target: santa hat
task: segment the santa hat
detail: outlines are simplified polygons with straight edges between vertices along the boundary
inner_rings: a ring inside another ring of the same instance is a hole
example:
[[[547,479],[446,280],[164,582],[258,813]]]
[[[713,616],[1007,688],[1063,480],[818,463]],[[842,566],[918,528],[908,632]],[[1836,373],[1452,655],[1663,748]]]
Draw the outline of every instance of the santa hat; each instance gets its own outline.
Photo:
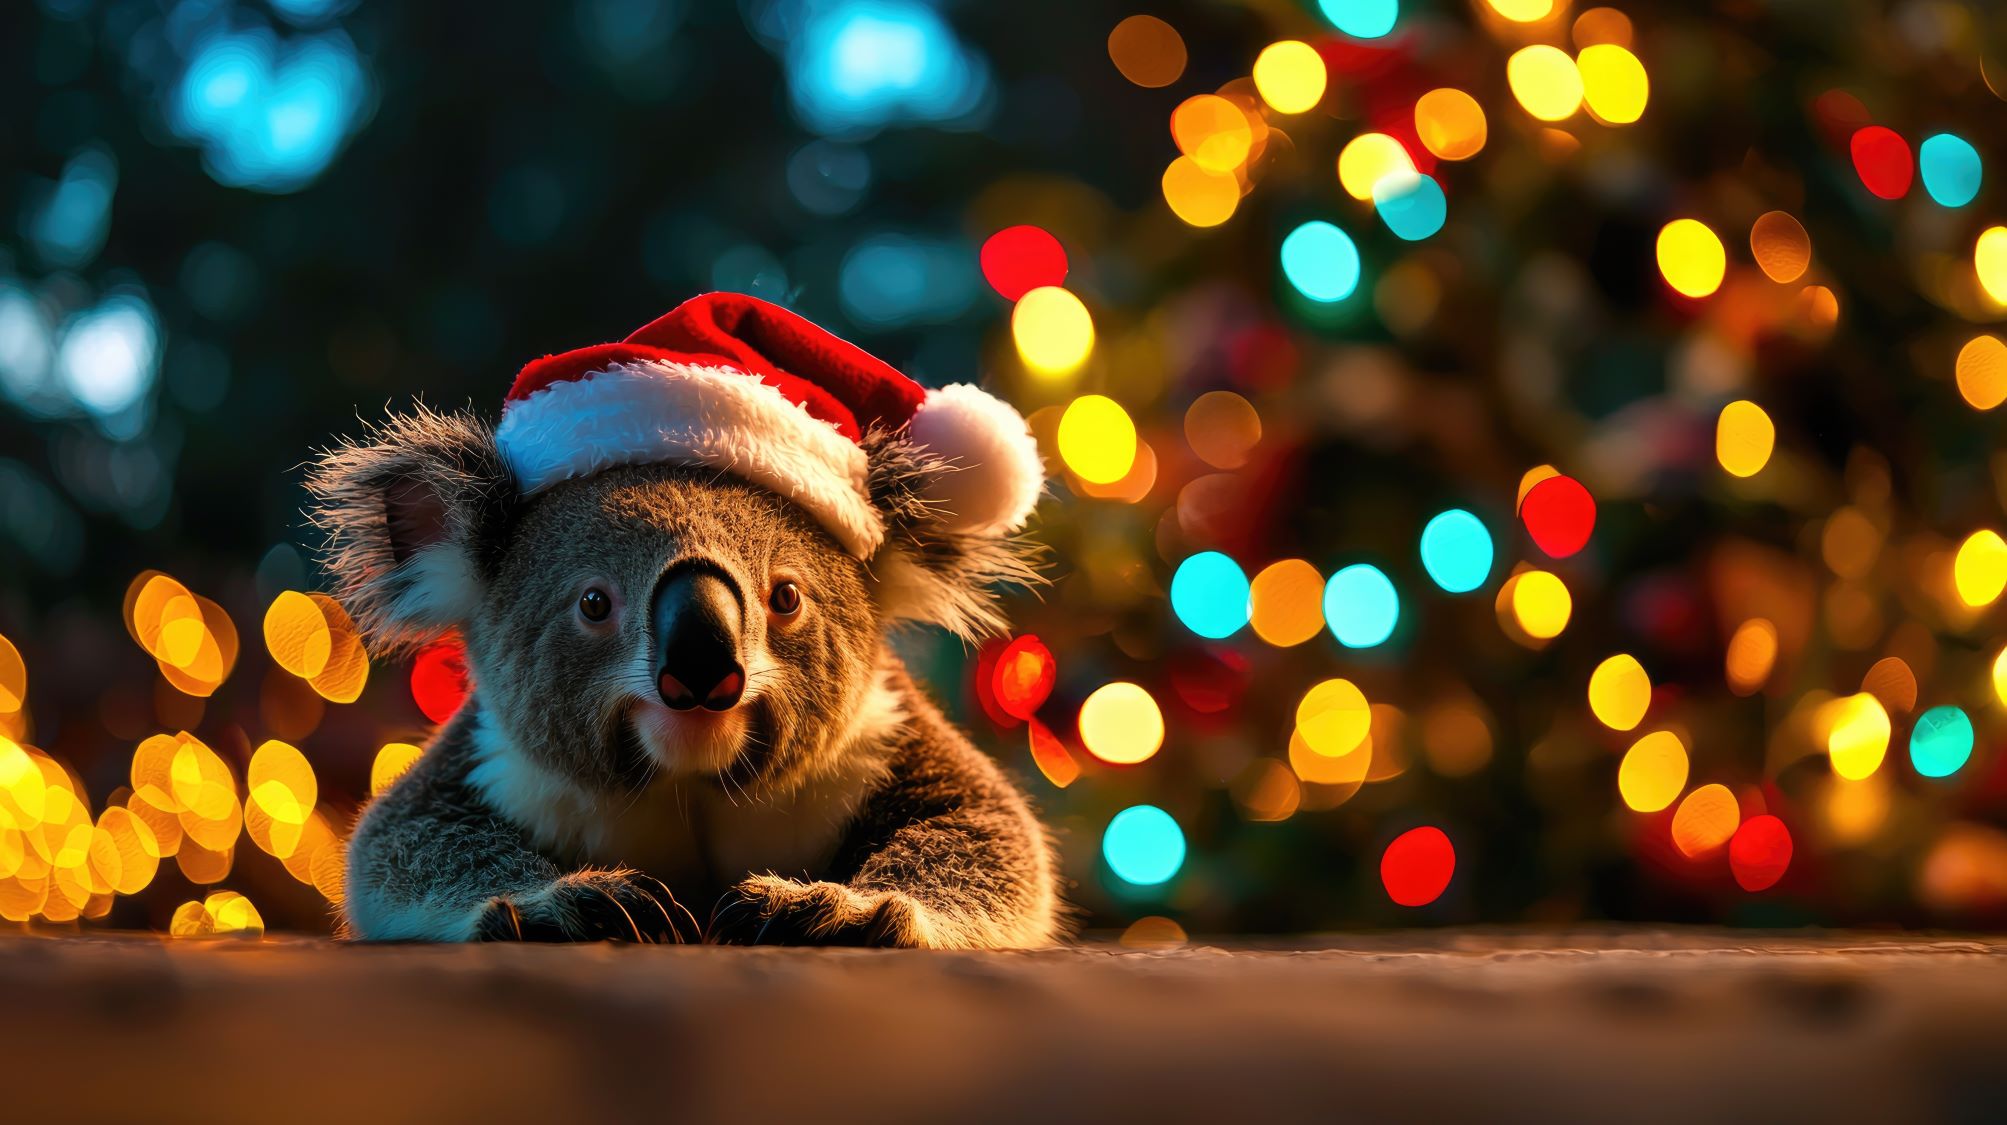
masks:
[[[1041,491],[1044,470],[1025,420],[1009,405],[968,383],[929,390],[871,355],[779,306],[742,294],[714,293],[689,300],[618,343],[585,347],[533,361],[520,372],[507,396],[496,440],[525,495],[620,465],[669,464],[715,468],[770,489],[810,512],[854,557],[871,558],[884,538],[884,518],[869,499],[864,435],[886,430],[947,462],[954,470],[938,475],[928,492],[948,531],[1001,536],[1022,528]]]

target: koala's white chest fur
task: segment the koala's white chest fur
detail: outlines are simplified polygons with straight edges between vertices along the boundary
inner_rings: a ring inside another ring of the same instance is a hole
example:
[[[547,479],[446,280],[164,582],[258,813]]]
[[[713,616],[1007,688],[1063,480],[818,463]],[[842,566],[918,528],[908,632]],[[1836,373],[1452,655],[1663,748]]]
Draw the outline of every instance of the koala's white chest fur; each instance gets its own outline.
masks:
[[[750,798],[702,777],[664,778],[626,803],[613,804],[516,751],[505,735],[483,722],[473,733],[476,763],[468,779],[499,813],[523,828],[538,849],[577,864],[633,867],[671,882],[728,883],[746,875],[772,873],[796,878],[822,867],[832,857],[844,829],[870,791],[883,780],[884,766],[872,747],[906,717],[892,698],[864,710],[868,722],[852,733],[853,745],[832,771],[787,794]]]

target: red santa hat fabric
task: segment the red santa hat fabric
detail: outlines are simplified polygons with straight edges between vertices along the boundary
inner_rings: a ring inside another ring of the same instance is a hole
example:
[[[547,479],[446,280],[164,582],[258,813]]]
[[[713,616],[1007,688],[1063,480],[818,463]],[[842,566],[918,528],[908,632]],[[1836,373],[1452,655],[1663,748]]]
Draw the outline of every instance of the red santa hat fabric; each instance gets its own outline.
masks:
[[[742,294],[716,293],[693,298],[616,344],[596,345],[545,357],[523,367],[506,398],[496,439],[526,495],[616,466],[658,463],[718,468],[770,489],[806,509],[855,557],[869,559],[884,539],[884,522],[869,500],[863,435],[888,430],[946,460],[954,469],[936,478],[929,495],[949,530],[998,536],[1021,530],[1043,488],[1043,468],[1024,418],[1006,403],[968,383],[929,390],[875,357],[779,306]]]

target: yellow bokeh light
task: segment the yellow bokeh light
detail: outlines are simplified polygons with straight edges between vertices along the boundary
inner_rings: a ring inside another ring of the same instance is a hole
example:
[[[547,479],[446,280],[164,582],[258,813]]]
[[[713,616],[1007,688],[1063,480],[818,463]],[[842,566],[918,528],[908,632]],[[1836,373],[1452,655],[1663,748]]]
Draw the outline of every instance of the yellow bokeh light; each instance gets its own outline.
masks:
[[[1578,49],[1602,43],[1609,43],[1629,47],[1633,42],[1634,30],[1628,17],[1616,9],[1599,6],[1583,12],[1575,21],[1572,28],[1572,38]]]
[[[1542,481],[1561,475],[1558,469],[1550,464],[1541,464],[1527,470],[1522,476],[1518,485],[1515,506],[1515,513],[1524,501],[1528,493]]]
[[[10,714],[20,711],[26,705],[27,680],[25,663],[17,649],[4,635],[0,635],[0,713]]]
[[[1170,124],[1174,141],[1181,152],[1204,170],[1217,174],[1230,174],[1247,160],[1253,145],[1253,132],[1247,116],[1238,105],[1216,94],[1201,94],[1189,98],[1174,110]]]
[[[150,827],[127,808],[114,806],[105,810],[100,816],[99,827],[107,833],[120,856],[121,870],[114,889],[121,895],[135,895],[149,885],[157,872],[162,855],[159,843]]]
[[[1627,807],[1642,813],[1658,812],[1671,805],[1683,790],[1688,777],[1689,763],[1687,751],[1677,735],[1663,730],[1650,733],[1636,741],[1626,752],[1619,766],[1618,779],[1619,794]]]
[[[1353,791],[1363,785],[1373,763],[1374,756],[1370,740],[1362,740],[1354,752],[1336,756],[1325,755],[1314,750],[1299,730],[1291,735],[1288,753],[1290,763],[1299,780],[1307,784],[1329,787],[1345,787]],[[1351,796],[1349,792],[1327,792],[1305,793],[1300,795],[1305,804],[1328,808]]]
[[[1572,598],[1567,588],[1558,576],[1546,571],[1530,570],[1515,576],[1512,581],[1510,608],[1517,624],[1528,636],[1541,640],[1552,639],[1565,630],[1572,612]]]
[[[1092,318],[1083,303],[1070,291],[1058,286],[1043,286],[1026,292],[1013,309],[1011,324],[1014,342],[1021,359],[1033,373],[1050,378],[1068,376],[1085,363],[1093,349],[1095,336]]]
[[[1488,127],[1482,107],[1473,97],[1461,90],[1446,87],[1432,90],[1417,100],[1414,113],[1417,132],[1424,147],[1441,159],[1456,161],[1469,159],[1481,151],[1487,141]]]
[[[1953,570],[1954,585],[1962,602],[1975,608],[1989,605],[1998,599],[2007,587],[2007,544],[1998,533],[1989,528],[1974,532],[1965,539],[1956,553]]]
[[[1668,223],[1660,232],[1656,246],[1657,261],[1662,274],[1673,289],[1688,297],[1702,298],[1712,294],[1720,287],[1726,272],[1725,248],[1713,231],[1698,220],[1683,218]]]
[[[1642,721],[1650,706],[1653,688],[1649,676],[1636,658],[1629,654],[1619,653],[1606,659],[1597,666],[1589,680],[1588,697],[1591,710],[1597,719],[1610,728],[1620,731],[1631,731]]]
[[[1373,187],[1384,177],[1395,172],[1412,173],[1414,168],[1411,156],[1399,141],[1385,133],[1369,132],[1356,137],[1341,150],[1337,162],[1337,174],[1343,189],[1356,200],[1369,201],[1373,199]]]
[[[1993,334],[1981,334],[1968,341],[1960,350],[1955,362],[1955,380],[1962,398],[1976,410],[1991,410],[2007,400],[2007,345]]]
[[[1992,666],[1992,684],[1996,698],[2003,706],[2007,706],[2007,647],[2003,647],[1994,660]]]
[[[1641,119],[1649,99],[1649,80],[1642,63],[1625,47],[1613,44],[1598,44],[1583,49],[1577,59],[1585,104],[1595,119],[1608,125],[1627,125]]]
[[[413,767],[423,755],[423,749],[413,744],[392,742],[380,748],[372,763],[370,779],[370,796],[380,795]]]
[[[1723,785],[1716,783],[1701,786],[1688,795],[1680,804],[1672,820],[1671,835],[1675,845],[1687,858],[1697,858],[1727,844],[1740,824],[1740,809],[1733,792]]]
[[[1747,400],[1737,400],[1726,405],[1719,415],[1716,436],[1716,456],[1723,469],[1733,476],[1745,478],[1753,476],[1764,468],[1771,458],[1775,440],[1775,427],[1769,415],[1759,405]]]
[[[252,800],[262,812],[281,823],[294,826],[303,825],[316,804],[318,796],[317,781],[311,766],[299,750],[282,741],[270,740],[260,745],[253,755],[248,767],[246,784]]]
[[[1783,284],[1797,281],[1809,267],[1812,251],[1809,236],[1802,224],[1794,216],[1782,211],[1770,211],[1759,217],[1752,226],[1750,240],[1752,255],[1759,267],[1771,280]]]
[[[369,663],[359,631],[343,607],[331,597],[320,593],[309,595],[319,608],[331,636],[330,654],[323,669],[307,682],[328,702],[351,703],[359,698],[367,682]]]
[[[1490,7],[1501,16],[1510,21],[1526,23],[1541,21],[1555,12],[1556,0],[1486,0]]]
[[[1328,81],[1324,61],[1314,48],[1300,41],[1286,40],[1271,44],[1260,53],[1252,67],[1252,78],[1262,99],[1277,112],[1288,114],[1302,113],[1315,107],[1323,96]]]
[[[325,669],[331,652],[333,640],[327,622],[318,603],[305,593],[286,591],[279,594],[268,608],[263,621],[263,631],[267,648],[276,664],[300,679],[312,679]]]
[[[1168,166],[1162,179],[1161,188],[1167,203],[1178,218],[1189,225],[1201,228],[1216,226],[1227,221],[1234,213],[1242,196],[1239,178],[1232,174],[1207,171],[1188,156],[1180,156]]]
[[[1121,480],[1130,470],[1137,452],[1137,433],[1132,419],[1120,404],[1103,395],[1084,395],[1075,399],[1065,410],[1058,425],[1056,440],[1061,457],[1068,468],[1082,479],[1095,484],[1109,484]]]
[[[1826,728],[1827,749],[1834,773],[1847,780],[1858,781],[1873,775],[1883,762],[1890,740],[1891,724],[1888,714],[1880,700],[1870,693],[1862,692],[1827,703],[1821,719]]]
[[[1543,121],[1561,121],[1573,115],[1581,106],[1584,95],[1583,77],[1574,60],[1561,50],[1550,45],[1538,44],[1523,48],[1512,55],[1507,64],[1508,84],[1515,98],[1529,114]]]
[[[1161,747],[1165,732],[1162,714],[1156,702],[1146,689],[1135,683],[1116,681],[1098,688],[1082,702],[1078,721],[1082,743],[1095,757],[1113,764],[1134,764],[1150,759]]]
[[[1331,757],[1347,755],[1358,749],[1370,733],[1372,721],[1370,705],[1363,693],[1356,685],[1345,679],[1329,679],[1314,685],[1300,700],[1296,714],[1296,732],[1313,751]]]
[[[1324,627],[1322,608],[1324,579],[1315,566],[1302,559],[1286,559],[1267,566],[1254,577],[1250,586],[1251,625],[1257,636],[1271,645],[1286,647],[1303,643],[1317,636]]]
[[[1982,287],[1996,304],[2007,305],[2007,226],[1993,226],[1982,232],[1975,243],[1974,260],[1975,272]]]
[[[1778,635],[1775,626],[1767,619],[1753,618],[1743,622],[1731,637],[1725,656],[1725,677],[1732,691],[1738,695],[1747,696],[1760,689],[1769,678],[1778,652]]]

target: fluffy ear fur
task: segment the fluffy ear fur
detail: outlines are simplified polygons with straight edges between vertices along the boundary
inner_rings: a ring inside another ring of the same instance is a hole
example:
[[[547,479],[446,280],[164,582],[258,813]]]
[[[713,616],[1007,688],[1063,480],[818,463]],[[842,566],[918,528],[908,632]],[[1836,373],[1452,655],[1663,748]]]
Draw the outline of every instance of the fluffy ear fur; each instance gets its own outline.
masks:
[[[470,413],[443,414],[419,404],[411,414],[394,415],[356,440],[326,451],[313,467],[306,484],[315,501],[309,517],[326,535],[322,563],[334,580],[336,596],[360,625],[371,650],[381,655],[409,649],[462,625],[480,602],[483,534],[499,527],[517,491],[488,424]]]
[[[968,640],[1004,631],[1008,627],[997,600],[998,585],[1035,586],[1045,581],[1036,569],[1040,548],[1027,538],[993,534],[975,534],[951,529],[952,516],[928,498],[943,492],[934,484],[944,474],[956,472],[956,465],[895,434],[875,430],[863,439],[869,465],[868,485],[872,501],[887,523],[886,539],[869,563],[881,609],[889,619],[934,623]]]

